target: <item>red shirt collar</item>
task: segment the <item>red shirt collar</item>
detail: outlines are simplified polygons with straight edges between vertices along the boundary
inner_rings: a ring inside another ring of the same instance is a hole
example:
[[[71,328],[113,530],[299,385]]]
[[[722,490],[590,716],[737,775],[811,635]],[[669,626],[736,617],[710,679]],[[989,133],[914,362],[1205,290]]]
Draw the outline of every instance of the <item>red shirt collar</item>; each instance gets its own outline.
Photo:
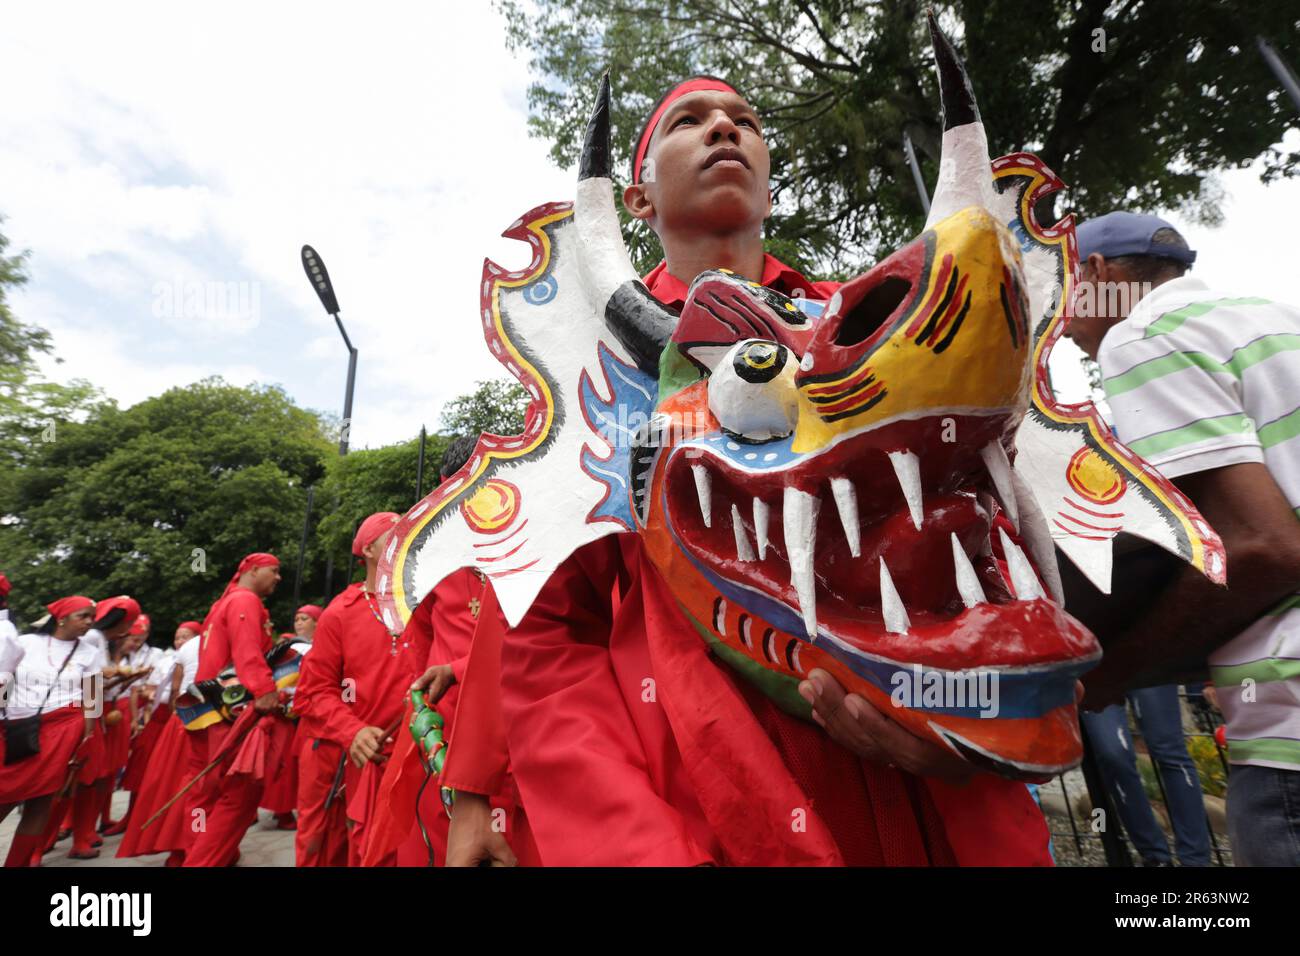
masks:
[[[796,270],[786,265],[772,255],[765,253],[763,271],[760,283],[786,295],[791,295],[797,291],[810,298],[829,298],[840,283],[811,282]],[[667,271],[666,261],[662,261],[642,279],[648,290],[660,303],[680,309],[684,307],[689,285]]]

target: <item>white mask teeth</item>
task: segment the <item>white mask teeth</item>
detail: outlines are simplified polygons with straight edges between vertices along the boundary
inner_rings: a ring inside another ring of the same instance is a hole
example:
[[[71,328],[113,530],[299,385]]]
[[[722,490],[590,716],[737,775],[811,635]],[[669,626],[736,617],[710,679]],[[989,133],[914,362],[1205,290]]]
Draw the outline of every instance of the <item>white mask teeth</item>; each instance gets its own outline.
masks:
[[[691,469],[693,474],[703,522],[706,528],[711,528],[711,477],[703,464],[692,464]]]
[[[830,480],[832,492],[851,555],[856,558],[861,556],[859,514],[855,487],[848,478],[837,477]]]
[[[737,559],[742,562],[751,562],[755,560],[755,553],[750,543],[740,514],[737,505],[731,504],[731,515],[737,555]]]
[[[886,630],[891,633],[906,634],[910,627],[910,621],[904,604],[895,586],[884,558],[880,557],[880,584],[881,608]]]
[[[999,503],[1015,528],[1019,533],[1019,514],[1012,476],[1012,469],[1005,450],[1000,441],[994,440],[981,449],[981,457],[992,480]]]
[[[759,561],[765,559],[769,541],[768,535],[770,516],[770,505],[756,496],[753,500],[753,516],[757,546],[757,553]]]
[[[972,608],[987,601],[983,588],[971,563],[955,532],[951,536],[955,573],[955,579],[958,592],[966,608]]]
[[[791,575],[791,583],[795,590],[808,637],[814,639],[817,635],[816,596],[814,565],[817,521],[821,499],[788,486],[783,493],[783,520],[784,538]]]
[[[921,530],[924,519],[924,503],[920,472],[920,464],[917,455],[909,451],[889,452],[889,457],[908,507],[912,521],[917,531]]]
[[[999,528],[1000,539],[1009,570],[1013,589],[1016,599],[1025,601],[1046,598],[1037,575],[1028,559],[1018,545],[1013,543],[1003,528]]]
[[[1013,469],[1012,476],[1021,523],[1020,530],[1021,536],[1052,599],[1060,606],[1064,606],[1064,597],[1056,551],[1046,519],[1032,491],[1019,472]]]

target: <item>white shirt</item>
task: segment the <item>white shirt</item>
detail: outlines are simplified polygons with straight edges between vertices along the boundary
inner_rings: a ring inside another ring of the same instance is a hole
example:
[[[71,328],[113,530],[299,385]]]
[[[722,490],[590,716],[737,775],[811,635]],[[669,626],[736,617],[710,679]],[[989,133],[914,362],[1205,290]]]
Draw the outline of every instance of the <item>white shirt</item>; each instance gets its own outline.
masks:
[[[1208,288],[1202,281],[1186,276],[1156,287],[1136,304],[1128,318],[1109,329],[1101,344],[1098,358],[1118,437],[1168,477],[1176,477],[1247,462],[1263,463],[1300,519],[1300,309],[1256,297],[1231,296]],[[1300,586],[1294,593],[1208,657],[1227,723],[1230,762],[1300,770],[1300,676],[1294,665],[1300,658]],[[1228,585],[1233,585],[1233,567],[1229,560]]]
[[[120,667],[128,667],[135,670],[151,665],[155,649],[147,645],[143,645],[135,651],[120,658],[115,666]],[[139,680],[133,682],[119,684],[105,692],[106,700],[113,701],[125,696],[129,696],[132,690],[139,684]],[[149,680],[148,676],[142,680]]]
[[[0,694],[4,693],[3,689],[13,678],[13,668],[20,656],[17,643],[19,635],[16,628],[9,619],[9,610],[0,608]]]
[[[17,643],[21,656],[14,670],[15,682],[9,695],[7,717],[14,718],[31,716],[39,712],[48,713],[70,704],[80,704],[83,699],[83,680],[98,673],[102,666],[102,657],[96,648],[83,642],[61,641],[51,635],[27,634],[19,637]],[[71,657],[60,673],[60,667],[71,652]]]
[[[95,628],[90,628],[82,638],[82,642],[91,646],[95,647],[107,658],[107,652],[108,642],[104,634],[99,630]]]
[[[174,663],[182,668],[180,693],[198,695],[198,690],[194,683],[198,668],[201,638],[197,636],[189,640],[174,652]],[[170,693],[170,678],[166,682]]]

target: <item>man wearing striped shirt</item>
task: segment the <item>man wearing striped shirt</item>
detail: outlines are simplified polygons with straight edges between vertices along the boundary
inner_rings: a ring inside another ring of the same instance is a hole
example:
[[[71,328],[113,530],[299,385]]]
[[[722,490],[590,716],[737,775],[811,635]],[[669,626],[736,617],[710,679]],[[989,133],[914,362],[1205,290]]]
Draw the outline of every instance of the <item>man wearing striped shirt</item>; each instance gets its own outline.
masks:
[[[1109,642],[1105,659],[1086,683],[1089,710],[1115,701],[1129,688],[1172,682],[1207,660],[1228,727],[1230,774],[1228,797],[1229,829],[1237,862],[1246,865],[1300,865],[1300,310],[1261,298],[1216,291],[1186,273],[1195,256],[1179,233],[1157,217],[1114,212],[1084,224],[1078,231],[1082,274],[1075,314],[1067,334],[1101,365],[1103,384],[1119,438],[1178,484],[1222,537],[1227,553],[1228,587],[1221,589],[1186,567],[1134,617],[1126,633]]]

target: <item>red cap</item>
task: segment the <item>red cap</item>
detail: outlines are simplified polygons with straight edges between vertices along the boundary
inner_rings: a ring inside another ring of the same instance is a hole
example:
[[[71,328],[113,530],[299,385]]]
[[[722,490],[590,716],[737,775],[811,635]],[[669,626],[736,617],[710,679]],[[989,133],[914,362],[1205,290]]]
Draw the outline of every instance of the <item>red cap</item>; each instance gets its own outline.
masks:
[[[95,602],[91,599],[80,594],[59,599],[47,605],[47,609],[56,620],[62,619],[73,613],[88,607],[95,607]]]
[[[701,75],[685,80],[666,92],[656,105],[638,137],[634,153],[632,171],[632,181],[634,185],[641,182],[641,170],[650,141],[661,118],[674,102],[687,94],[698,91],[713,91],[738,93],[731,85],[716,77]]]
[[[96,621],[103,620],[109,611],[120,608],[125,612],[125,619],[128,625],[133,624],[142,612],[139,603],[127,595],[119,595],[99,602],[96,609]]]
[[[320,606],[310,604],[302,606],[295,612],[295,616],[298,614],[304,614],[318,621],[323,611]]]
[[[398,521],[400,516],[392,512],[380,512],[371,515],[363,521],[358,530],[352,544],[352,554],[361,558],[363,548],[371,544]]]

